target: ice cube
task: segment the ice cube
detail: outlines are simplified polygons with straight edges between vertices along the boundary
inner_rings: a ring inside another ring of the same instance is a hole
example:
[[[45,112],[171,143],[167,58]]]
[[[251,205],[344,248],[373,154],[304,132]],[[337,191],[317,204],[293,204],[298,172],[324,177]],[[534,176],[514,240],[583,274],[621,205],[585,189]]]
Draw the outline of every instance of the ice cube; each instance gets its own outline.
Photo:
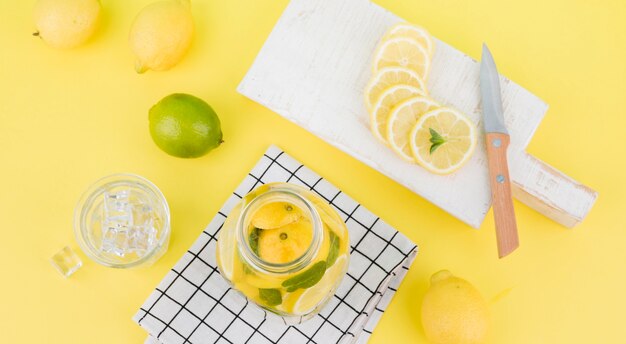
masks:
[[[70,276],[79,269],[82,265],[82,261],[78,256],[73,250],[66,246],[60,251],[55,254],[51,259],[51,264],[66,278]]]
[[[120,257],[124,257],[128,253],[130,253],[130,232],[131,230],[127,227],[116,227],[104,226],[102,236],[101,250],[106,253],[114,254]]]
[[[104,193],[103,214],[103,222],[110,226],[120,227],[133,225],[133,218],[132,205],[129,197],[131,193],[127,190],[123,190],[115,193],[106,192]]]
[[[152,207],[148,204],[142,202],[138,203],[132,205],[132,211],[133,225],[144,226],[152,226],[153,222],[154,213]]]
[[[156,245],[157,241],[157,230],[151,225],[133,226],[131,231],[131,235],[129,245],[129,249],[134,252],[141,256],[151,249]]]
[[[122,190],[115,193],[106,192],[104,193],[105,201],[104,205],[105,211],[112,212],[118,211],[123,212],[127,211],[130,207],[129,197],[131,193],[127,190]]]
[[[157,243],[157,230],[154,222],[159,221],[150,199],[144,194],[135,190],[116,190],[116,192],[106,192],[104,195],[103,217],[101,222],[102,226],[102,240],[101,251],[123,257],[127,254],[134,253],[141,256],[154,247]]]

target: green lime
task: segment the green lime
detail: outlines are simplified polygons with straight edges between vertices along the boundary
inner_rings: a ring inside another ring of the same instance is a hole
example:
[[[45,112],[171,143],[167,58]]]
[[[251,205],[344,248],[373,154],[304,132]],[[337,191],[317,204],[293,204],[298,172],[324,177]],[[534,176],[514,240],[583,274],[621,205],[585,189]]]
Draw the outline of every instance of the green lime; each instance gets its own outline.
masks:
[[[149,110],[149,121],[150,133],[157,146],[170,155],[183,158],[197,158],[217,147],[223,142],[220,121],[214,110],[203,100],[188,94],[172,94],[162,99]]]

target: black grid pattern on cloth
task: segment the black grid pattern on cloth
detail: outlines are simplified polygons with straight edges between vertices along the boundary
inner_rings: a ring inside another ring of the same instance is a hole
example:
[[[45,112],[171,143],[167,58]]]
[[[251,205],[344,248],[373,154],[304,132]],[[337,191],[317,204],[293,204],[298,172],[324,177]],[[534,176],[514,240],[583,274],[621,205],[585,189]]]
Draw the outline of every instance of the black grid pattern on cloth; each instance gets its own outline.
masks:
[[[148,331],[150,338],[147,342],[171,344],[237,343],[365,343],[391,300],[417,253],[417,246],[407,238],[361,206],[355,201],[318,175],[292,158],[276,147],[272,145],[227,201],[193,245],[166,276],[135,315],[134,320]],[[351,258],[348,271],[333,297],[317,316],[298,325],[288,326],[280,322],[237,292],[220,276],[216,263],[215,252],[217,237],[227,215],[242,197],[259,185],[279,181],[305,186],[330,203],[347,224],[350,236]]]

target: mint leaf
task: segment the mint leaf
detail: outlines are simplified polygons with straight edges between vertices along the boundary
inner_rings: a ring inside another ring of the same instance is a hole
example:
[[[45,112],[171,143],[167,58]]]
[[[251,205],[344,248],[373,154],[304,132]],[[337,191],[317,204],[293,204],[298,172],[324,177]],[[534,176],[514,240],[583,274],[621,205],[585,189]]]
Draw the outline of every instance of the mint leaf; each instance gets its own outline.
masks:
[[[282,286],[285,287],[287,292],[292,292],[300,288],[305,289],[312,287],[320,281],[324,275],[326,268],[326,261],[319,261],[312,266],[307,270],[286,280],[282,282]]]
[[[333,231],[329,229],[329,239],[330,243],[329,252],[326,260],[327,264],[326,265],[326,269],[330,268],[335,262],[338,256],[340,243],[340,239],[338,237]]]
[[[445,140],[438,132],[431,128],[429,128],[429,131],[431,135],[430,141],[432,144],[430,148],[429,153],[432,155],[435,150],[444,143],[446,142]]]
[[[243,269],[244,274],[248,275],[253,274],[253,272],[250,267],[246,264],[244,263],[243,265],[242,263]]]
[[[259,291],[259,296],[262,301],[269,306],[276,306],[281,304],[282,302],[282,296],[280,290],[276,289],[264,289],[260,288]]]
[[[254,253],[258,256],[259,256],[258,246],[258,242],[261,229],[255,227],[250,233],[248,238],[250,247]]]
[[[437,143],[439,144],[435,144],[431,145],[429,152],[432,155],[435,150],[440,146],[441,146],[441,143]]]

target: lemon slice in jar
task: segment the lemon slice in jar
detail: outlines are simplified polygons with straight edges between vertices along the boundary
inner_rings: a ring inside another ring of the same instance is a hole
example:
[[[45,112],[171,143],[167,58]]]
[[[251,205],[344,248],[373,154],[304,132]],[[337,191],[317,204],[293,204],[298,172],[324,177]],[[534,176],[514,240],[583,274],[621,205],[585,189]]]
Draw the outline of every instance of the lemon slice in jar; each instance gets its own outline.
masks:
[[[311,244],[313,235],[312,224],[303,218],[299,221],[288,224],[279,228],[261,230],[258,239],[258,256],[265,261],[273,263],[286,263],[294,261],[305,253]]]
[[[263,206],[254,213],[251,223],[254,227],[262,229],[272,229],[279,228],[299,220],[302,215],[300,209],[288,202],[273,202]]]
[[[304,290],[301,294],[297,293],[293,293],[291,296],[296,296],[297,298],[293,306],[292,313],[298,315],[305,315],[309,313],[333,291],[333,286],[341,276],[346,265],[347,255],[345,254],[337,258],[337,259],[332,266],[328,268],[320,281],[310,288]]]
[[[217,239],[217,265],[221,268],[220,270],[224,275],[227,280],[232,281],[233,277],[233,271],[235,268],[235,238],[232,231],[220,231],[220,236],[218,241]]]
[[[227,280],[232,282],[235,262],[235,246],[236,242],[235,238],[234,231],[224,230],[220,230],[217,242],[217,248],[216,257],[218,266],[221,272]],[[223,228],[227,228],[228,222],[233,221],[231,217],[227,218]],[[240,206],[239,204],[233,211],[237,211]]]

